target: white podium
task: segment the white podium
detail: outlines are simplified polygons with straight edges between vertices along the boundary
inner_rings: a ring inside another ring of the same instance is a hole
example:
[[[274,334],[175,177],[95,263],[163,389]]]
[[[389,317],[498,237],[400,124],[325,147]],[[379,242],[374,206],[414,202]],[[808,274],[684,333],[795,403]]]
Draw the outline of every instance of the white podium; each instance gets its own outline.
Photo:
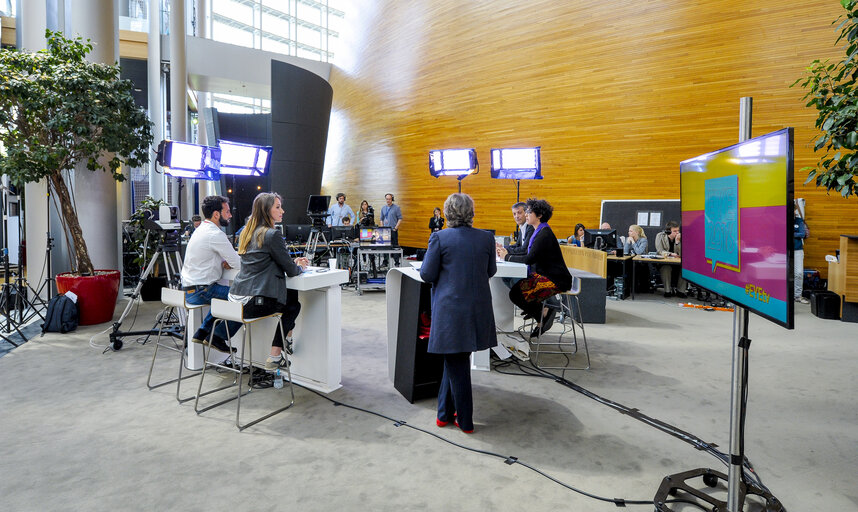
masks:
[[[286,278],[287,288],[298,291],[301,308],[293,334],[295,342],[294,353],[290,358],[292,362],[291,369],[293,380],[299,384],[326,394],[341,387],[341,362],[342,356],[341,333],[341,284],[348,282],[348,270],[331,270],[311,267],[299,276]],[[263,364],[269,353],[277,321],[259,321],[254,325],[252,361]],[[203,362],[203,345],[188,343],[188,368],[201,370]],[[188,319],[187,336],[192,336],[209,308],[201,308],[192,312]],[[242,329],[232,337],[232,345],[240,350]],[[212,350],[212,355],[218,354],[222,361],[228,355]],[[224,272],[224,278],[233,278],[236,272]],[[238,351],[236,357],[242,356]]]

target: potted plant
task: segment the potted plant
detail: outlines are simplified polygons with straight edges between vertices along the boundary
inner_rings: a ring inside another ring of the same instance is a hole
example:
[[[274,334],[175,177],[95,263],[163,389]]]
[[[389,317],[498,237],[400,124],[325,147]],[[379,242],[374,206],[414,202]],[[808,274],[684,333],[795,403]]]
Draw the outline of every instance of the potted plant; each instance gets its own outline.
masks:
[[[845,197],[858,193],[858,169],[858,98],[858,0],[841,0],[840,4],[847,11],[832,23],[838,23],[839,35],[834,43],[844,42],[845,56],[837,62],[814,60],[807,69],[807,76],[796,81],[792,86],[799,85],[807,91],[803,99],[809,99],[807,106],[817,109],[818,114],[815,126],[823,132],[815,142],[813,151],[822,153],[815,167],[804,167],[801,171],[809,171],[806,184],[815,178],[817,186],[825,186],[829,191],[835,190]]]
[[[89,40],[65,38],[61,33],[47,30],[47,49],[34,52],[0,49],[0,139],[6,154],[0,156],[0,174],[6,174],[18,185],[45,179],[58,206],[65,234],[69,242],[73,272],[56,276],[59,293],[72,290],[78,295],[82,324],[102,323],[111,320],[119,288],[119,271],[94,269],[65,177],[82,162],[89,171],[107,171],[119,182],[125,179],[120,169],[121,165],[137,167],[147,164],[152,141],[151,124],[143,110],[134,103],[131,81],[119,79],[120,66],[89,62],[85,56],[93,49]]]

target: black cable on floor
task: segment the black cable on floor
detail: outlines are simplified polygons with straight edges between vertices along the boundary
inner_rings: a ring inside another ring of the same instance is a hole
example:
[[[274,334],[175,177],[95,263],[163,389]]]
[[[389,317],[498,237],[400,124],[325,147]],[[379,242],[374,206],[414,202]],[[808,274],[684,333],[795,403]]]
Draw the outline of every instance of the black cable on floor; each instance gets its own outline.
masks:
[[[293,382],[293,385],[303,388],[313,393],[337,406],[341,406],[378,417],[392,422],[395,427],[407,427],[423,433],[456,447],[469,451],[501,459],[508,465],[520,465],[540,475],[567,489],[592,499],[613,504],[618,507],[624,507],[628,505],[644,505],[655,506],[654,500],[632,500],[620,498],[610,498],[587,492],[563,482],[543,471],[518,459],[517,457],[504,455],[490,451],[473,448],[450,440],[434,432],[409,424],[403,420],[397,420],[378,412],[344,403],[333,399],[317,391]],[[686,503],[697,506],[703,510],[709,510],[699,504],[679,498],[666,501],[665,503]]]

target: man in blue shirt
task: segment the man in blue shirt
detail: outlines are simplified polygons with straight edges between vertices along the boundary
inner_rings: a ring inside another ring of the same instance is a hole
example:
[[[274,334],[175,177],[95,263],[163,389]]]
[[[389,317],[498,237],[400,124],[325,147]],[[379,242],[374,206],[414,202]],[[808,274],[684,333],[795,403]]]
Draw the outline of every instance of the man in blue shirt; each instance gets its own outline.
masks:
[[[398,246],[398,231],[402,221],[402,215],[400,207],[397,205],[393,204],[394,198],[393,194],[389,193],[385,195],[386,206],[382,207],[380,219],[382,226],[388,226],[392,228],[392,245]]]
[[[802,296],[803,288],[804,268],[803,263],[804,257],[804,253],[803,249],[804,241],[809,235],[809,229],[801,216],[798,206],[795,209],[794,234],[794,300],[804,304],[808,304],[809,300]]]
[[[353,225],[356,217],[351,207],[345,204],[346,196],[344,193],[338,193],[336,197],[336,203],[329,208],[328,215],[329,215],[327,225],[330,226],[344,226],[343,218],[349,218],[349,225]]]

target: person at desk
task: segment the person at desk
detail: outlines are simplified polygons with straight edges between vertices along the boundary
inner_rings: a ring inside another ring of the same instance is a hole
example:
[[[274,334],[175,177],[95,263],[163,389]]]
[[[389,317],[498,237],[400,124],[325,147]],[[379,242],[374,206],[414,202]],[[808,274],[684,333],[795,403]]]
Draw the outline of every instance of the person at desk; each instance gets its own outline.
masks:
[[[655,247],[658,254],[663,257],[670,258],[681,258],[681,239],[680,226],[678,222],[671,220],[665,225],[665,230],[657,234],[655,242]],[[672,264],[663,264],[658,266],[664,288],[664,296],[668,298],[675,295],[681,298],[686,298],[686,282],[681,276],[681,266]]]
[[[531,337],[537,337],[551,328],[558,308],[553,304],[544,311],[540,309],[540,302],[551,298],[558,293],[570,290],[572,283],[572,277],[565,265],[559,244],[553,231],[547,223],[553,213],[553,207],[546,201],[532,198],[527,200],[526,219],[527,223],[533,226],[535,231],[529,242],[527,254],[511,254],[504,248],[497,248],[497,255],[507,261],[526,263],[528,267],[528,277],[521,280],[512,287],[509,294],[510,300],[525,312],[525,318],[542,319],[542,323],[534,328]]]
[[[648,249],[648,240],[641,226],[634,224],[629,226],[628,235],[623,246],[623,253],[627,255],[639,255],[646,254]]]
[[[193,215],[191,219],[191,223],[186,226],[183,234],[187,237],[192,236],[193,232],[201,225],[202,219],[200,215]]]
[[[420,274],[422,281],[432,284],[431,305],[431,327],[427,352],[442,354],[444,368],[438,398],[436,425],[442,428],[452,421],[466,433],[474,433],[473,402],[470,375],[470,353],[497,346],[497,341],[489,280],[497,271],[493,236],[488,232],[473,228],[474,206],[472,198],[465,194],[453,193],[444,202],[444,212],[450,228],[431,234]]]
[[[360,203],[358,222],[358,226],[367,227],[373,226],[375,222],[374,219],[374,210],[372,206],[371,207],[365,199]]]
[[[240,259],[225,233],[219,228],[228,226],[231,215],[229,203],[226,197],[216,195],[204,197],[201,210],[206,219],[193,232],[187,246],[181,272],[182,284],[186,302],[193,305],[211,304],[212,298],[227,300],[229,288],[226,282],[221,282],[224,269],[236,268],[240,267]],[[215,318],[209,312],[192,337],[192,342],[207,345],[210,338],[212,348],[228,354],[231,350],[226,341],[240,328],[240,324],[233,322],[220,323],[212,334],[212,328]]]
[[[266,368],[272,370],[287,363],[282,351],[292,354],[293,348],[292,331],[301,308],[297,291],[287,289],[284,275],[291,277],[301,274],[309,264],[308,259],[303,257],[292,259],[281,235],[274,225],[282,220],[283,212],[280,195],[273,193],[259,193],[253,201],[251,217],[240,237],[238,253],[241,258],[241,269],[235,278],[229,292],[229,300],[242,303],[245,318],[256,318],[279,312],[282,329],[286,333],[286,340],[282,339],[280,329],[276,329],[269,356],[266,361]]]
[[[506,245],[496,244],[496,248],[503,248],[510,254],[526,254],[530,240],[534,232],[534,227],[526,222],[526,216],[525,211],[526,207],[526,203],[522,202],[517,202],[512,207],[512,212],[517,228],[512,237],[513,245]],[[505,277],[501,281],[510,289],[521,279],[517,278]]]
[[[436,207],[433,212],[433,217],[430,219],[429,224],[430,234],[439,231],[444,228],[445,219],[441,215],[441,208]]]
[[[336,194],[336,203],[329,208],[328,213],[328,219],[327,224],[329,227],[334,226],[344,226],[344,218],[348,218],[350,224],[354,220],[355,215],[351,207],[345,204],[346,196],[343,192]]]
[[[568,244],[573,245],[580,247],[584,247],[585,227],[582,223],[577,223],[573,231],[573,235],[568,238],[567,241]]]

